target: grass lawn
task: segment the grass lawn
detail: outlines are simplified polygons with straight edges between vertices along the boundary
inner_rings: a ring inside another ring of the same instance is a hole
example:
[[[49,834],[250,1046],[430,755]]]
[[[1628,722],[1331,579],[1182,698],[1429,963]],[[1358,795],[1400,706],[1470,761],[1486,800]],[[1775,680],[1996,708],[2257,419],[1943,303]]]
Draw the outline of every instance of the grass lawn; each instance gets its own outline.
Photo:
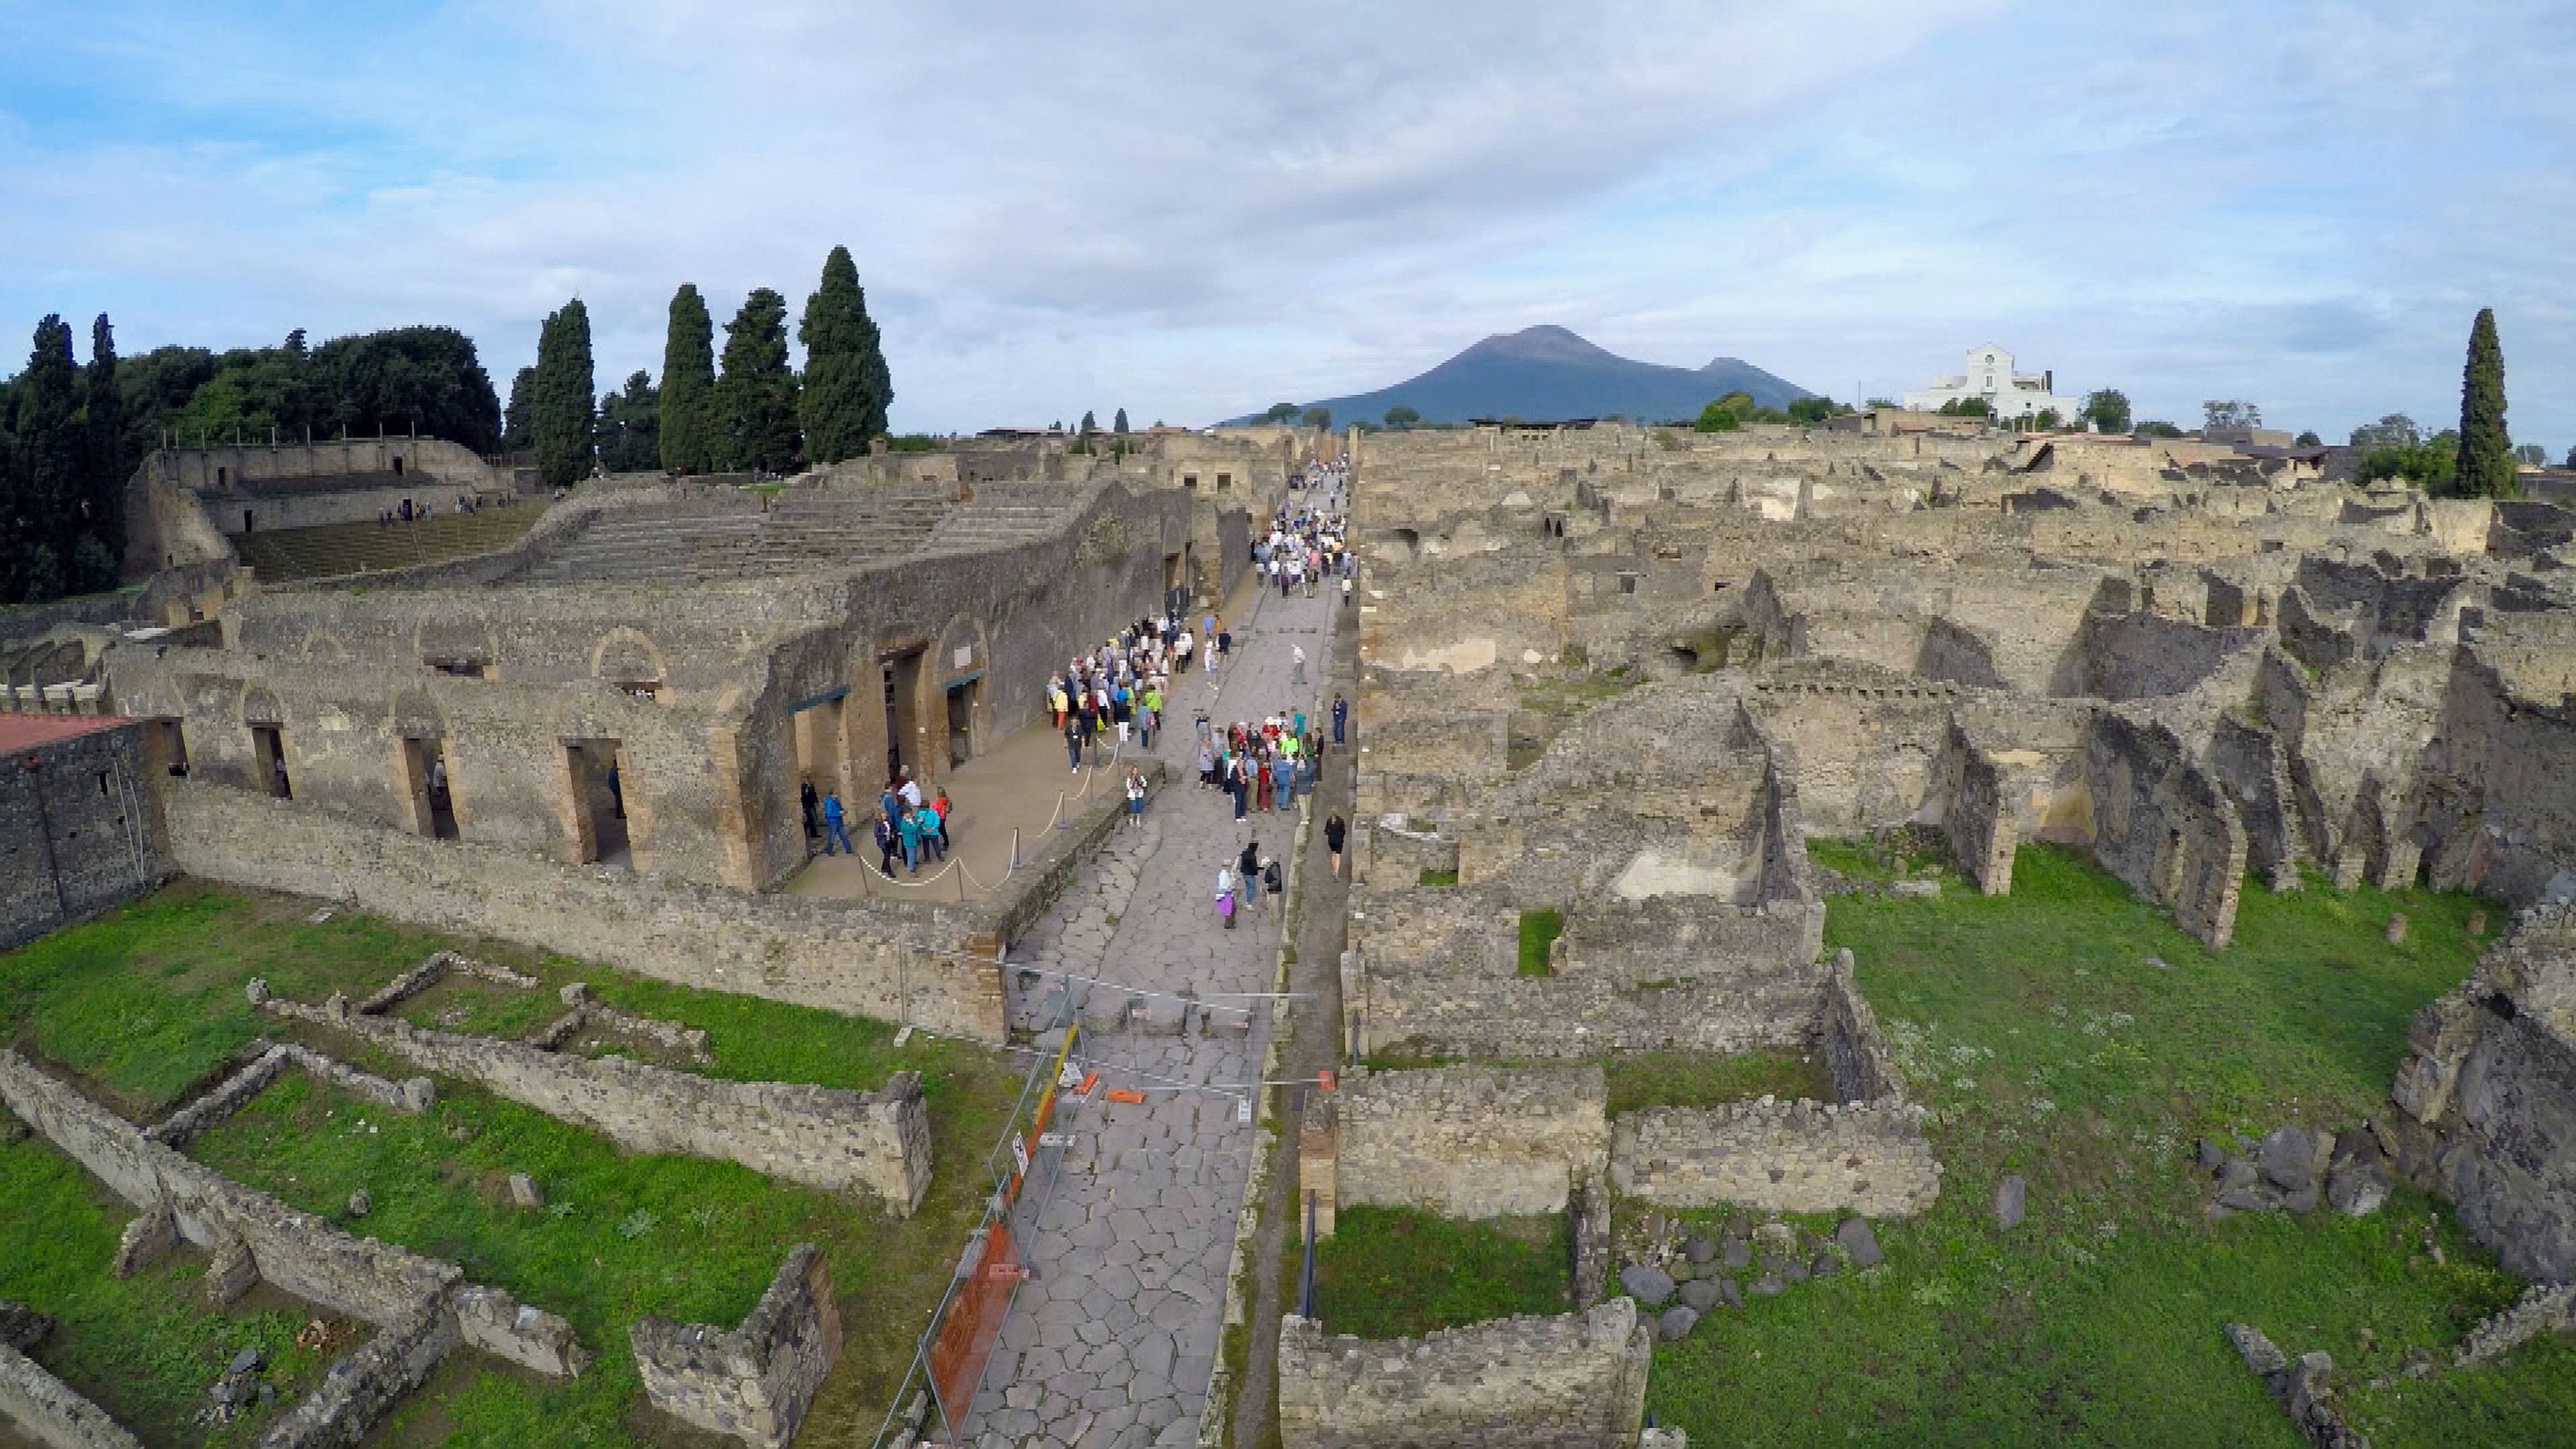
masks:
[[[1317,1305],[1327,1332],[1377,1339],[1409,1336],[1509,1315],[1565,1313],[1571,1309],[1571,1247],[1563,1214],[1467,1222],[1408,1208],[1349,1205],[1338,1210],[1335,1233],[1320,1245],[1317,1258]]]
[[[1520,975],[1542,977],[1552,975],[1550,949],[1563,932],[1562,914],[1552,909],[1523,911],[1518,919],[1518,949],[1517,968]]]
[[[643,1313],[731,1326],[751,1307],[793,1241],[824,1243],[844,1310],[845,1350],[804,1431],[824,1443],[871,1435],[988,1189],[981,1166],[1008,1116],[1023,1070],[981,1047],[919,1036],[897,1052],[889,1025],[739,996],[697,991],[485,943],[448,941],[347,914],[313,925],[314,901],[235,894],[187,882],[0,959],[0,1035],[55,1063],[140,1121],[153,1119],[255,1035],[294,1036],[381,1070],[354,1042],[255,1015],[240,988],[255,974],[296,998],[368,993],[434,950],[449,946],[541,976],[539,992],[453,977],[398,1010],[423,1024],[462,1008],[467,1027],[519,1032],[561,1011],[555,989],[576,978],[619,1008],[707,1029],[717,1076],[877,1089],[899,1067],[921,1072],[932,1125],[934,1178],[918,1214],[897,1223],[868,1201],[774,1182],[733,1164],[625,1153],[602,1138],[450,1081],[427,1118],[405,1118],[291,1074],[189,1149],[193,1156],[304,1209],[343,1221],[349,1193],[366,1187],[374,1208],[351,1229],[462,1263],[470,1276],[566,1316],[600,1361],[581,1381],[561,1387],[463,1356],[400,1410],[391,1442],[498,1446],[682,1442],[641,1413],[626,1330]],[[103,1271],[126,1213],[58,1157],[32,1143],[6,1151],[0,1208],[22,1189],[17,1161],[48,1159],[105,1214],[104,1247],[52,1249],[53,1225],[43,1214],[0,1212],[0,1293],[68,1317],[81,1291],[113,1295],[153,1281],[112,1284]],[[150,1358],[180,1355],[222,1323],[168,1289],[160,1319],[140,1316]],[[127,1395],[137,1425],[183,1417],[213,1375],[138,1381]],[[549,1193],[545,1212],[521,1215],[502,1205],[508,1173],[530,1172]],[[66,1361],[65,1375],[85,1391],[101,1391],[100,1369]],[[77,1265],[21,1274],[16,1264],[59,1257]],[[202,1261],[177,1269],[190,1293]]]
[[[264,1415],[218,1429],[190,1425],[187,1417],[209,1402],[204,1395],[239,1349],[258,1346],[270,1360],[262,1379],[287,1392],[301,1392],[318,1381],[329,1358],[359,1341],[351,1335],[327,1353],[296,1349],[293,1338],[309,1317],[289,1301],[261,1290],[226,1308],[213,1308],[202,1295],[203,1255],[182,1252],[129,1279],[115,1280],[106,1272],[131,1210],[40,1137],[0,1146],[0,1298],[27,1303],[57,1319],[57,1328],[34,1355],[50,1371],[76,1386],[120,1423],[156,1447],[249,1445],[268,1424]]]
[[[1907,1070],[1945,1172],[1940,1203],[1919,1222],[1880,1224],[1884,1269],[1811,1283],[1709,1318],[1683,1343],[1658,1346],[1650,1404],[1698,1445],[2279,1445],[2300,1442],[2219,1333],[2227,1319],[2252,1321],[2289,1352],[2331,1352],[2355,1423],[2381,1447],[2576,1444],[2576,1348],[2531,1345],[2491,1368],[2373,1391],[2359,1385],[2400,1369],[2410,1348],[2448,1349],[2468,1326],[2510,1301],[2520,1287],[2465,1242],[2445,1210],[2402,1188],[2375,1217],[2255,1215],[2208,1223],[2189,1157],[2198,1134],[2258,1133],[2284,1121],[2339,1128],[2381,1111],[2413,1010],[2460,981],[2475,954],[2464,923],[2476,900],[2419,892],[2245,891],[2233,948],[2213,953],[2073,852],[2026,844],[2008,898],[1952,890],[1934,901],[1842,896],[1829,903],[1827,944],[1855,950],[1861,983]],[[1996,1181],[2010,1171],[2029,1180],[2029,1221],[2011,1234],[1995,1229],[1987,1205]],[[2410,941],[2389,947],[2380,931],[2391,909],[2412,917]]]

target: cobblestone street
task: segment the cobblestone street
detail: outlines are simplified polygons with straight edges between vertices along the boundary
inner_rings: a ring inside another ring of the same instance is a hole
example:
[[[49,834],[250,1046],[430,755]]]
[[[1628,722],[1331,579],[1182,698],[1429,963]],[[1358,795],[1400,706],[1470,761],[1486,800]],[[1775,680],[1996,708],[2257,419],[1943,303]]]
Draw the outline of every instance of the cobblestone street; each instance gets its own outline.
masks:
[[[1222,994],[1270,991],[1279,950],[1279,897],[1266,897],[1228,932],[1213,909],[1215,873],[1253,838],[1266,856],[1289,858],[1299,813],[1254,811],[1238,824],[1226,796],[1197,784],[1193,716],[1204,711],[1217,724],[1319,705],[1317,685],[1292,685],[1291,646],[1306,648],[1309,680],[1317,680],[1337,598],[1282,598],[1271,592],[1235,631],[1235,652],[1212,693],[1203,674],[1181,682],[1158,753],[1170,771],[1141,828],[1122,828],[1013,954],[1014,966],[1099,980],[1097,985],[1046,975],[1024,992],[1012,971],[1014,1020],[1043,1020],[1059,990],[1084,1023],[1076,1055],[1102,1078],[1090,1101],[1059,1112],[1055,1131],[1071,1135],[1024,1252],[1034,1278],[1021,1289],[968,1419],[969,1441],[979,1446],[1125,1446],[1194,1444],[1219,1348],[1225,1281],[1255,1138],[1245,1104],[1267,1043],[1268,1009],[1240,1010]],[[1111,1087],[1144,1092],[1143,1105],[1108,1102]],[[1125,1019],[1136,992],[1166,993],[1143,997],[1144,1020]]]

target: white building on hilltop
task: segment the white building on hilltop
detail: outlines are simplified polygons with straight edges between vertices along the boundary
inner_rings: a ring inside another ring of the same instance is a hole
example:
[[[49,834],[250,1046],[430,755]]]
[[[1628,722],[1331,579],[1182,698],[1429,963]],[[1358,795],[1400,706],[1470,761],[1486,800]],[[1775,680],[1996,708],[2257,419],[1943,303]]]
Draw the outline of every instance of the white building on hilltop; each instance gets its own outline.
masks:
[[[1964,374],[1938,379],[1931,388],[1904,393],[1902,402],[1909,411],[1937,411],[1943,404],[1973,397],[1985,399],[1997,420],[2031,417],[2044,410],[2054,410],[2062,421],[2072,424],[2083,407],[2082,399],[2053,395],[2053,373],[2045,371],[2035,376],[2015,373],[2012,355],[1993,343],[1969,350]]]

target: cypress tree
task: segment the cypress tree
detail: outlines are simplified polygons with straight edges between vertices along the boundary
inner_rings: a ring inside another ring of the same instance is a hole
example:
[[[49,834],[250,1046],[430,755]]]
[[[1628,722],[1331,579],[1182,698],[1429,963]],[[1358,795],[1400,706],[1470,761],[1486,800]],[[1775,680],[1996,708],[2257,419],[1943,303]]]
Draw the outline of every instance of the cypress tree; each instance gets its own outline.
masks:
[[[1130,430],[1128,417],[1123,407],[1115,411],[1113,422],[1113,433],[1120,435],[1126,435]]]
[[[594,370],[586,306],[576,298],[547,318],[541,329],[535,374],[531,386],[529,425],[541,475],[548,487],[569,487],[591,472],[595,422]]]
[[[864,435],[871,438],[890,433],[889,412],[894,393],[878,327],[867,314],[864,294],[862,290],[857,297],[857,315],[860,332],[863,337],[861,379],[871,406]]]
[[[733,321],[727,324],[721,371],[713,390],[719,463],[729,469],[782,471],[794,465],[801,454],[796,377],[789,366],[784,299],[774,290],[759,287],[751,293]]]
[[[2505,420],[2506,405],[2502,356],[2493,312],[2490,307],[2477,313],[2469,343],[2465,369],[2457,464],[2451,490],[2462,497],[2512,498],[2518,491],[2518,477]]]
[[[1080,422],[1079,430],[1082,435],[1096,434],[1099,430],[1095,412],[1087,409]]]
[[[674,472],[697,473],[711,470],[716,463],[712,403],[715,374],[712,318],[700,293],[693,284],[682,284],[670,304],[659,406],[659,453],[662,466]]]
[[[62,594],[72,538],[77,535],[77,513],[83,446],[79,414],[79,380],[71,330],[58,315],[49,314],[36,325],[28,364],[15,386],[16,463],[7,513],[0,523],[7,530],[5,552],[0,552],[0,595],[19,602],[36,602]]]
[[[93,322],[90,363],[84,374],[82,486],[78,509],[78,536],[71,545],[72,587],[81,591],[103,590],[115,585],[123,542],[123,495],[128,468],[123,453],[123,409],[117,381],[118,362],[110,319],[103,312]]]
[[[527,366],[518,370],[514,377],[504,413],[502,448],[511,453],[527,451],[531,446],[530,423],[535,367]]]
[[[817,463],[830,463],[865,454],[870,439],[883,430],[884,404],[871,390],[871,354],[876,345],[875,329],[865,314],[863,295],[853,260],[846,246],[835,246],[824,265],[820,289],[810,296],[797,335],[807,350],[807,363],[798,404],[808,456]]]

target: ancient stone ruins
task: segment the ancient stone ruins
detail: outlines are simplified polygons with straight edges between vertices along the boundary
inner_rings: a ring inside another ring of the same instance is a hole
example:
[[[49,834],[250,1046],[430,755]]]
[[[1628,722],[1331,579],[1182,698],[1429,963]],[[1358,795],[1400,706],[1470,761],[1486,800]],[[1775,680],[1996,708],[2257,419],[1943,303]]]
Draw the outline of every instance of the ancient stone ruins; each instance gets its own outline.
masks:
[[[2376,1208],[2395,1180],[2430,1191],[2530,1294],[2459,1348],[2465,1363],[2576,1321],[2576,511],[2361,487],[2310,456],[2187,441],[1890,426],[1698,434],[1617,424],[1336,435],[1278,427],[883,454],[789,480],[603,478],[549,503],[509,469],[418,439],[156,454],[132,484],[128,592],[8,620],[0,825],[15,859],[0,926],[18,944],[184,875],[629,972],[1009,1047],[1050,1097],[997,1148],[996,1197],[943,1300],[854,1299],[813,1243],[780,1243],[776,1280],[739,1323],[632,1322],[640,1397],[668,1421],[770,1447],[793,1441],[860,1316],[919,1317],[925,1345],[875,1444],[1227,1444],[1270,1429],[1288,1446],[1679,1446],[1646,1412],[1658,1353],[1713,1315],[1831,1274],[1887,1271],[1877,1232],[1940,1201],[1945,1167],[1849,953],[1824,946],[1830,879],[1807,842],[1905,831],[1942,843],[1974,890],[2003,895],[2027,842],[2079,850],[2213,948],[2232,941],[2242,892],[2416,884],[2478,890],[2516,912],[2469,980],[2421,1009],[2383,1112],[2341,1131],[2202,1145],[2213,1212]],[[935,1178],[994,1165],[932,1159],[933,1100],[910,1070],[855,1088],[713,1076],[705,1024],[629,1015],[571,984],[549,1026],[520,1040],[413,1025],[392,1009],[452,973],[531,993],[535,978],[444,952],[357,1002],[248,987],[268,1040],[163,1121],[130,1123],[28,1053],[0,1049],[0,1104],[132,1210],[112,1272],[195,1252],[218,1302],[262,1283],[369,1331],[258,1443],[352,1444],[459,1352],[568,1381],[599,1357],[536,1292],[304,1213],[192,1160],[189,1145],[292,1071],[404,1114],[470,1086],[641,1153],[711,1158],[912,1218]],[[1048,675],[1141,617],[1228,617],[1227,672],[1176,681],[1165,738],[1135,752],[1157,804],[1132,831],[1109,790],[1042,807],[998,870],[907,894],[813,889],[801,788],[836,793],[862,822],[892,770],[966,795],[1046,713]],[[1279,1287],[1311,1204],[1319,1239],[1361,1204],[1461,1221],[1561,1217],[1570,1246],[1571,1308],[1374,1341],[1339,1333]],[[1325,711],[1337,692],[1352,708],[1317,797],[1245,826],[1193,785],[1191,719]],[[43,1363],[43,1302],[1,1312],[0,1420],[51,1446],[135,1442]],[[1683,1063],[1803,1059],[1809,1090],[1618,1109],[1604,1067],[1648,1052]],[[1347,507],[1358,576],[1306,598],[1246,577],[1276,509]],[[2315,1443],[2351,1443],[2325,1363],[2213,1321]],[[388,508],[467,497],[516,521],[446,557],[365,555]],[[1289,878],[1236,928],[1209,914],[1206,881],[1258,830]],[[1345,876],[1324,864],[1326,801],[1351,821]],[[566,1049],[603,1032],[650,1048],[622,1056]]]

